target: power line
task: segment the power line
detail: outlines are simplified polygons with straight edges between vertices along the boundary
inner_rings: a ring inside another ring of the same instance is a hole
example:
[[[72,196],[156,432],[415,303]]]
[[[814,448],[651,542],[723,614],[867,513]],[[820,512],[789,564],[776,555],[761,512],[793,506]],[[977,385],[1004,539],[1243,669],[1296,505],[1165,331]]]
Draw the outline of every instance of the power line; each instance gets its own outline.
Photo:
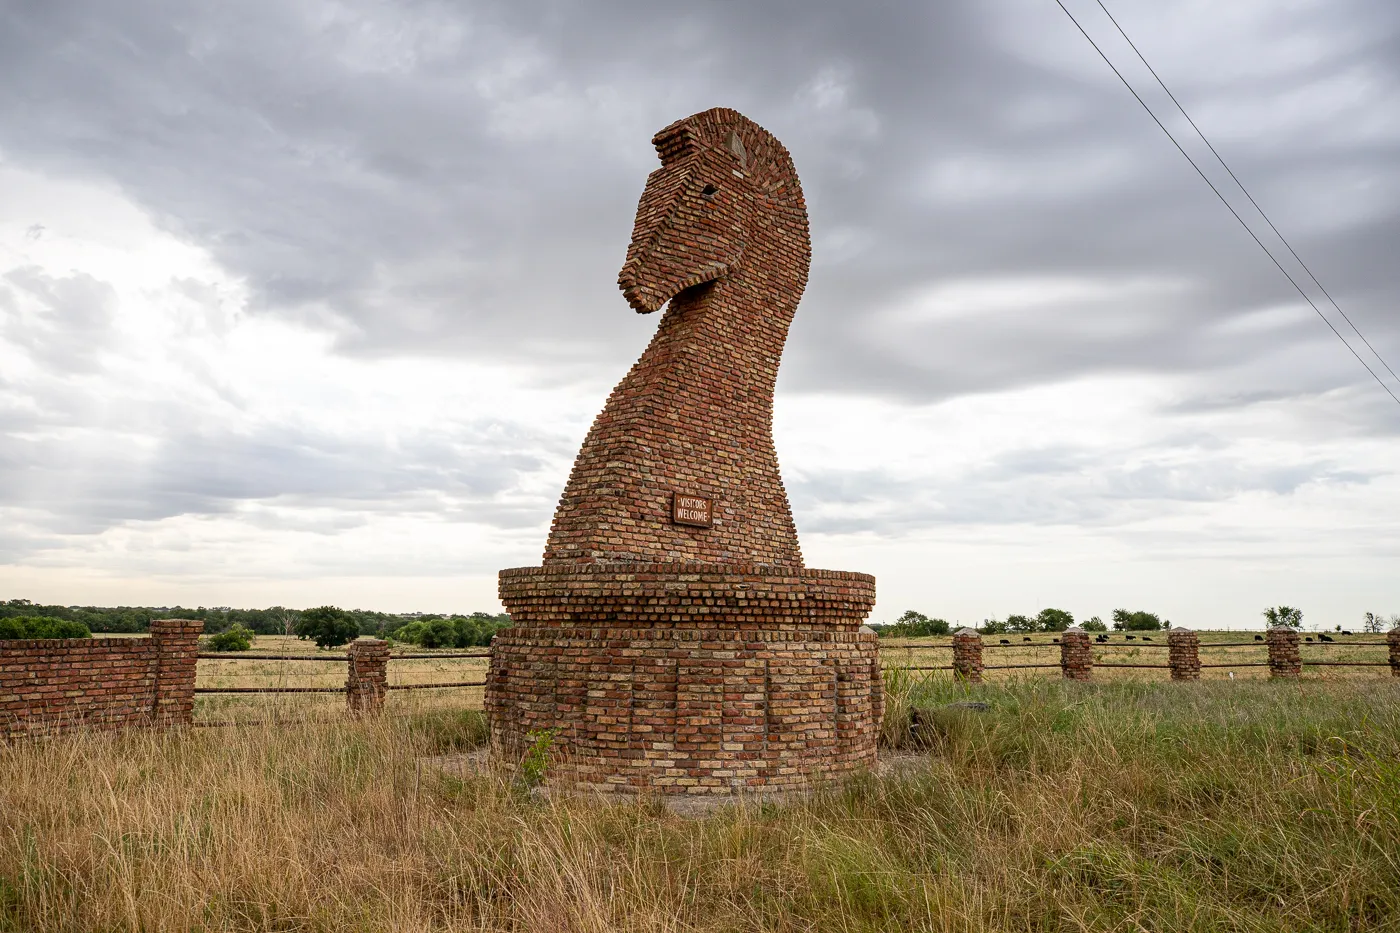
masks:
[[[1148,114],[1164,133],[1251,237],[1255,241],[1313,310],[1393,400],[1400,406],[1400,397],[1395,394],[1357,352],[1307,294],[1256,234],[1187,152],[1064,4],[1063,0],[1054,0],[1057,4]]]
[[[1101,0],[1095,0],[1099,6],[1150,73],[1230,177],[1313,282],[1387,371],[1400,383],[1400,377],[1369,341],[1325,288],[1264,211],[1191,117],[1112,14]]]

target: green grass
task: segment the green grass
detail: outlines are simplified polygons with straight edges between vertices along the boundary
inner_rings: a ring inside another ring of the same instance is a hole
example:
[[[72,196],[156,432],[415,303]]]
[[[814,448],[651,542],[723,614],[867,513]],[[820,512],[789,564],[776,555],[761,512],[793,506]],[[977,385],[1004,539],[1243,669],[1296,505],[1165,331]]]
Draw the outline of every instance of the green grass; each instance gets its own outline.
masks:
[[[652,930],[1343,931],[1400,929],[1400,686],[1389,678],[1361,681],[1071,684],[1042,678],[971,687],[895,674],[886,734],[905,746],[884,756],[901,764],[788,802],[730,805],[697,820],[677,816],[655,801],[603,803],[556,788],[545,798],[523,792],[511,769],[485,775],[424,764],[482,741],[480,714],[432,709],[405,717],[175,732],[81,735],[0,747],[0,930]],[[961,699],[987,702],[986,712],[947,708]],[[897,721],[917,708],[919,728]]]

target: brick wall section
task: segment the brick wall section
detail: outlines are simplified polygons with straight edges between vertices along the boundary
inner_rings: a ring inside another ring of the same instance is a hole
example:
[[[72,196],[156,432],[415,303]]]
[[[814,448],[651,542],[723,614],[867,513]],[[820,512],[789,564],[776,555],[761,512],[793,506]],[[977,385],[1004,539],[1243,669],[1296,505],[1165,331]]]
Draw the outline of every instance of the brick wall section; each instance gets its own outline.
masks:
[[[1270,673],[1271,677],[1296,678],[1301,674],[1300,638],[1297,630],[1284,626],[1276,626],[1267,630],[1266,637]]]
[[[743,789],[791,787],[821,775],[835,777],[874,764],[882,695],[877,636],[861,624],[874,601],[874,578],[860,574],[810,570],[775,571],[760,566],[668,565],[579,565],[563,568],[524,568],[501,572],[501,597],[515,622],[494,639],[485,701],[494,746],[518,754],[531,730],[554,729],[564,771],[583,785],[626,792],[649,790],[669,794],[724,794]]]
[[[1400,677],[1400,625],[1390,631],[1387,635],[1388,649],[1389,659],[1392,675],[1396,677]]]
[[[1088,633],[1076,626],[1068,628],[1061,634],[1061,664],[1062,674],[1065,678],[1080,681],[1090,681],[1093,662],[1093,655],[1091,642]]]
[[[981,635],[972,628],[963,628],[954,634],[952,641],[953,663],[955,678],[970,683],[982,683],[984,667],[983,656],[983,641]]]
[[[1199,636],[1193,631],[1179,627],[1168,632],[1170,675],[1172,680],[1196,680],[1200,679],[1201,665],[1199,654]]]
[[[362,638],[350,643],[347,650],[348,661],[346,690],[347,706],[352,713],[377,713],[382,711],[387,693],[387,671],[390,649],[388,641]]]
[[[196,656],[202,623],[194,620],[155,620],[149,637],[125,638],[49,639],[0,641],[0,736],[12,737],[55,732],[77,727],[116,728],[132,725],[189,723],[192,717]]]

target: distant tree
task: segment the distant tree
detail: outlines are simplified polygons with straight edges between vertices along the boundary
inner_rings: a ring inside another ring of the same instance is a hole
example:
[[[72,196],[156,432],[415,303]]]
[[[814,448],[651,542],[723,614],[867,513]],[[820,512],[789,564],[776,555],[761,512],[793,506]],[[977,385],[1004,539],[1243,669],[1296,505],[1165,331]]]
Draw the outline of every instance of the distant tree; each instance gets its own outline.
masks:
[[[1084,631],[1099,632],[1105,632],[1109,629],[1099,616],[1093,616],[1081,623],[1081,627]]]
[[[50,639],[91,638],[91,632],[84,623],[58,618],[38,616],[9,616],[0,618],[0,640],[17,639]]]
[[[1035,618],[1036,630],[1043,632],[1061,632],[1072,626],[1075,620],[1072,614],[1067,611],[1053,608],[1045,608]]]
[[[994,618],[989,618],[984,620],[982,624],[977,630],[984,635],[989,635],[1004,634],[1008,632],[1008,623]]]
[[[1163,625],[1159,616],[1153,613],[1142,611],[1130,611],[1123,609],[1115,609],[1112,614],[1113,628],[1119,631],[1156,631],[1162,629]]]
[[[1284,626],[1296,629],[1301,629],[1302,625],[1303,614],[1301,610],[1293,607],[1286,606],[1268,607],[1263,613],[1270,626]]]
[[[1364,617],[1363,628],[1365,632],[1374,634],[1384,632],[1389,628],[1400,627],[1400,615],[1391,615],[1388,619],[1378,614],[1367,612]]]
[[[331,606],[322,606],[302,611],[295,625],[295,633],[299,639],[312,639],[318,647],[325,649],[345,644],[359,636],[359,627],[349,613],[337,607]]]
[[[1036,619],[1020,614],[1012,614],[1008,615],[1004,623],[1005,631],[1009,633],[1027,633],[1037,631],[1037,624]]]
[[[896,637],[924,637],[949,634],[951,628],[948,622],[940,618],[932,618],[913,610],[907,610],[891,625],[887,627],[884,634]]]
[[[255,632],[236,622],[230,627],[219,633],[206,637],[204,644],[208,650],[223,652],[245,651],[251,648]]]

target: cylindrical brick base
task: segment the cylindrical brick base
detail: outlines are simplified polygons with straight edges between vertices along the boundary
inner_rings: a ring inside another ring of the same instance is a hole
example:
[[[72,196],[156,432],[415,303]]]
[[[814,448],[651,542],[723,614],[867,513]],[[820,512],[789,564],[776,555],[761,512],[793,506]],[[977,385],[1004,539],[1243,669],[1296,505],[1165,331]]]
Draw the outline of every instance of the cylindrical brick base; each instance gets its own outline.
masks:
[[[554,565],[501,572],[500,594],[514,622],[494,638],[485,702],[493,746],[511,755],[528,745],[530,732],[552,729],[561,770],[585,786],[635,793],[716,794],[797,787],[818,776],[835,777],[875,763],[882,693],[877,637],[861,623],[873,604],[874,578],[854,573],[706,565],[611,565]]]
[[[1199,636],[1193,631],[1179,627],[1168,632],[1170,675],[1172,680],[1196,680],[1200,679],[1201,665],[1199,655]]]
[[[1299,678],[1301,670],[1300,640],[1298,630],[1285,626],[1276,626],[1269,629],[1266,635],[1270,673],[1271,677],[1288,678]]]
[[[1067,629],[1061,634],[1061,663],[1062,673],[1065,678],[1080,681],[1090,681],[1093,662],[1092,646],[1088,633],[1075,625]]]
[[[359,639],[348,645],[348,666],[346,692],[348,709],[354,713],[376,713],[382,710],[387,692],[387,664],[391,650],[387,641],[376,639]]]
[[[963,628],[954,634],[952,641],[954,675],[960,680],[970,683],[981,683],[983,679],[984,664],[983,659],[983,641],[981,635],[972,628]]]

